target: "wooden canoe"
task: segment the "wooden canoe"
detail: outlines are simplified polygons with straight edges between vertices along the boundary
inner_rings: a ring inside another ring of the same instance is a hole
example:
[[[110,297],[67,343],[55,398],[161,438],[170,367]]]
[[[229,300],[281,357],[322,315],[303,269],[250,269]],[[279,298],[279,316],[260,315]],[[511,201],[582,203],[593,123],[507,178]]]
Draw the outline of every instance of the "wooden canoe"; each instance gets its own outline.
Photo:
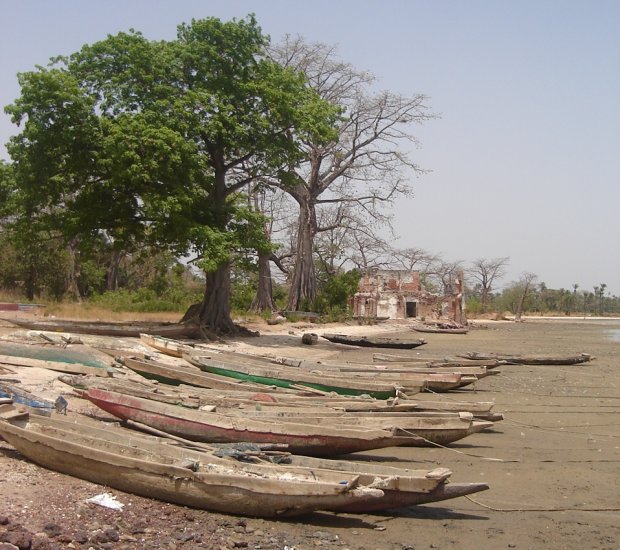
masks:
[[[37,308],[42,308],[46,306],[40,304],[20,303],[0,303],[0,311],[31,311]]]
[[[106,323],[86,321],[60,320],[33,320],[13,318],[0,319],[25,329],[46,331],[121,337],[139,337],[141,333],[159,335],[172,338],[196,338],[200,337],[198,326],[188,324],[170,323],[166,324]]]
[[[238,385],[233,389],[213,389],[183,384],[174,385],[156,384],[147,379],[141,380],[121,378],[100,379],[92,376],[60,375],[59,380],[77,389],[85,389],[96,387],[145,398],[178,404],[191,408],[197,408],[207,405],[229,408],[276,408],[285,407],[302,408],[321,407],[325,409],[330,408],[341,411],[360,412],[404,412],[417,410],[416,402],[403,399],[379,400],[365,396],[316,395],[299,390],[290,391],[262,386],[257,391],[248,386]]]
[[[325,483],[337,477],[339,483],[355,478],[358,487],[378,488],[384,494],[367,499],[359,495],[349,495],[340,493],[329,501],[325,498],[317,509],[340,512],[359,513],[381,512],[385,510],[439,501],[466,495],[488,489],[488,485],[481,483],[448,483],[451,472],[445,468],[423,469],[395,468],[374,463],[359,463],[291,455],[282,458],[277,465],[266,463],[240,465],[240,472],[253,476],[283,480],[290,476],[301,476],[302,480],[310,474],[313,478]],[[101,450],[133,456],[136,448],[147,455],[164,456],[174,464],[206,464],[239,466],[225,449],[197,450],[170,445],[163,439],[79,417],[69,420],[43,419],[28,428],[44,432],[50,437],[73,442],[94,452]],[[302,514],[304,509],[297,507],[286,515]],[[157,493],[158,481],[147,496]],[[283,515],[281,505],[273,515]],[[222,498],[227,499],[229,495],[224,491]],[[26,423],[27,418],[22,417],[21,425]],[[244,513],[234,509],[235,514]],[[228,458],[221,458],[222,453]],[[162,498],[156,494],[154,498]]]
[[[8,365],[43,368],[56,371],[77,374],[94,374],[100,376],[110,376],[113,371],[113,361],[110,357],[96,349],[81,345],[68,347],[46,344],[31,344],[2,340],[0,344],[0,363]]]
[[[466,327],[456,326],[452,326],[447,324],[439,323],[433,324],[413,324],[412,329],[417,332],[426,333],[451,334],[467,334],[470,330]]]
[[[85,389],[97,387],[125,394],[183,406],[190,408],[214,407],[227,409],[277,411],[282,410],[323,412],[332,411],[340,415],[345,412],[354,413],[371,413],[375,416],[386,414],[432,412],[470,412],[475,419],[495,422],[503,419],[502,414],[493,412],[494,402],[466,402],[450,400],[378,400],[369,398],[332,396],[305,396],[289,393],[262,391],[238,390],[214,390],[183,385],[173,386],[154,384],[147,380],[140,382],[134,380],[110,378],[105,379],[86,376],[60,375],[59,380],[77,389]]]
[[[89,375],[101,377],[107,377],[111,376],[114,370],[112,367],[106,368],[94,367],[77,363],[70,363],[54,361],[48,361],[37,359],[33,359],[25,357],[18,357],[10,355],[0,355],[0,364],[21,367],[41,368],[58,372],[80,375]]]
[[[465,367],[451,371],[447,369],[435,369],[411,366],[410,364],[397,365],[359,364],[342,364],[330,362],[320,362],[295,359],[277,358],[275,363],[301,369],[317,374],[324,374],[338,376],[350,376],[354,379],[361,378],[373,378],[379,381],[387,381],[399,384],[406,394],[411,394],[410,388],[420,388],[435,392],[443,392],[466,386],[491,374],[485,367]]]
[[[199,368],[191,365],[184,366],[178,365],[169,365],[164,363],[146,359],[141,359],[133,357],[126,357],[122,359],[122,363],[130,369],[148,379],[154,380],[169,385],[176,385],[185,384],[200,387],[214,389],[253,389],[257,391],[264,390],[266,386],[259,384],[255,384],[248,381],[233,379],[228,377],[201,371]]]
[[[457,373],[467,376],[473,376],[480,379],[493,375],[498,375],[501,371],[489,369],[485,366],[461,366],[449,368],[447,367],[417,366],[414,364],[402,363],[404,364],[392,363],[387,365],[383,365],[377,364],[362,368],[351,365],[347,365],[340,368],[340,372],[356,372],[357,370],[374,372],[379,371],[405,374],[410,373],[414,374],[429,375],[431,374],[438,375],[450,373]]]
[[[384,412],[380,414],[369,412],[349,412],[329,406],[326,402],[294,406],[284,404],[264,408],[255,401],[252,406],[242,406],[232,398],[229,402],[215,401],[208,401],[192,395],[175,392],[155,390],[129,381],[82,379],[62,376],[61,380],[79,390],[85,390],[87,399],[91,390],[99,389],[115,393],[116,399],[120,401],[119,395],[181,406],[190,409],[210,412],[229,417],[256,420],[265,422],[307,424],[314,426],[331,426],[336,422],[338,426],[355,429],[374,429],[387,430],[398,435],[412,437],[407,446],[423,446],[446,445],[490,427],[492,423],[474,418],[471,412],[424,411],[414,410],[407,412]],[[136,417],[128,419],[139,421]],[[105,409],[114,414],[111,409]],[[154,428],[161,429],[161,425]],[[172,409],[169,414],[175,413]]]
[[[152,334],[140,334],[140,340],[157,351],[170,356],[179,358],[183,357],[183,353],[194,353],[194,347],[174,339]]]
[[[383,496],[383,491],[377,488],[360,485],[360,475],[306,468],[290,468],[284,473],[275,469],[210,458],[208,454],[176,449],[166,444],[147,444],[143,437],[127,436],[124,441],[110,429],[81,433],[68,422],[47,422],[38,418],[21,416],[12,421],[8,419],[0,419],[0,435],[19,452],[34,462],[47,468],[119,490],[172,503],[219,512],[237,515],[272,517],[294,516],[320,510],[328,510],[369,501]]]
[[[121,419],[134,421],[167,433],[195,441],[228,443],[244,441],[259,443],[270,443],[287,444],[291,452],[316,456],[338,455],[412,443],[420,438],[395,434],[393,430],[330,426],[315,426],[298,422],[276,422],[242,418],[237,416],[192,410],[177,406],[122,394],[97,388],[91,388],[81,395],[105,411]]]
[[[402,387],[396,381],[387,381],[355,379],[345,376],[331,376],[323,374],[316,374],[300,369],[276,365],[269,365],[261,366],[253,364],[249,366],[217,359],[210,356],[184,355],[184,359],[206,372],[216,375],[224,376],[253,383],[291,389],[310,388],[323,392],[351,396],[367,395],[379,399],[388,399],[403,393]],[[406,393],[410,395],[418,392],[423,388],[419,385],[408,387]]]
[[[585,353],[581,353],[573,355],[529,355],[490,353],[486,353],[471,352],[459,356],[467,359],[478,360],[498,360],[508,364],[539,365],[571,365],[585,363],[593,359],[592,355]]]
[[[50,414],[55,407],[54,403],[41,398],[22,388],[17,387],[14,385],[0,381],[0,398],[7,398],[17,405],[22,405],[35,412],[42,414]]]
[[[34,359],[45,361],[84,365],[92,367],[105,369],[112,366],[112,361],[109,356],[93,348],[83,345],[68,347],[44,344],[28,344],[2,340],[0,343],[0,354],[6,356],[10,356]]]
[[[300,422],[318,427],[322,426],[326,427],[333,426],[335,422],[341,427],[360,429],[381,429],[388,430],[400,435],[412,437],[404,446],[423,447],[444,446],[463,439],[468,436],[482,431],[493,426],[493,422],[474,419],[472,413],[428,412],[390,413],[381,414],[334,412],[318,412],[314,409],[308,411],[272,410],[262,411],[237,409],[234,413],[243,418],[259,419],[265,421],[271,420],[275,422]]]
[[[371,462],[358,463],[350,461],[342,461],[330,459],[323,459],[298,455],[290,455],[290,465],[347,472],[354,472],[361,475],[361,482],[372,476],[381,476],[380,486],[384,493],[384,497],[362,504],[350,503],[331,510],[349,513],[369,513],[419,505],[446,500],[468,495],[488,489],[488,485],[484,483],[456,483],[450,482],[445,478],[447,470],[440,468],[426,472],[422,470],[413,470],[391,467]],[[427,483],[431,485],[437,478],[444,479],[433,489],[426,491]]]
[[[460,358],[440,358],[416,357],[401,355],[378,353],[373,353],[373,362],[380,363],[384,363],[388,362],[395,363],[410,363],[427,366],[431,368],[457,368],[463,366],[484,366],[488,368],[493,368],[507,363],[494,359],[489,359],[479,360]]]
[[[401,349],[413,349],[428,343],[423,339],[413,339],[415,340],[384,337],[377,337],[357,336],[341,334],[331,334],[327,333],[320,336],[334,343],[366,347],[375,347]]]

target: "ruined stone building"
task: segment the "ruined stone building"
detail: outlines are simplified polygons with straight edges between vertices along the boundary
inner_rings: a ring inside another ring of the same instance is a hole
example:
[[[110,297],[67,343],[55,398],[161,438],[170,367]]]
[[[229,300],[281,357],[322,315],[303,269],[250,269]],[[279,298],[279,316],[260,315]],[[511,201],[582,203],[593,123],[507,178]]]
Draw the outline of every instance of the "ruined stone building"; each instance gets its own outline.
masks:
[[[376,269],[363,276],[358,284],[358,290],[353,299],[353,316],[358,317],[391,318],[391,319],[448,317],[458,323],[464,322],[462,287],[462,275],[456,279],[454,286],[446,296],[428,292],[421,283],[419,272],[406,270],[382,270]]]

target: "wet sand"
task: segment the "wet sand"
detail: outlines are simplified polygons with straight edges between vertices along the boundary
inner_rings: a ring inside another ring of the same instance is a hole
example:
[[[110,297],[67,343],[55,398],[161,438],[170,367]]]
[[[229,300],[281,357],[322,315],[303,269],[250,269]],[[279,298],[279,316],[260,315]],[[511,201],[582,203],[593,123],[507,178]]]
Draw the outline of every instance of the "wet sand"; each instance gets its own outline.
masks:
[[[617,549],[620,542],[620,321],[562,320],[556,321],[528,319],[525,323],[497,322],[482,323],[465,335],[419,334],[410,332],[405,324],[342,327],[305,325],[261,326],[260,338],[242,338],[229,342],[223,347],[279,355],[306,356],[353,361],[370,360],[373,352],[386,350],[351,348],[322,340],[317,346],[301,346],[299,337],[305,332],[337,332],[406,334],[424,337],[429,344],[414,350],[392,352],[422,357],[442,357],[470,351],[533,354],[575,354],[583,351],[597,356],[592,362],[573,366],[501,366],[501,374],[479,380],[476,388],[436,395],[422,394],[414,398],[495,402],[494,410],[505,414],[505,419],[486,432],[473,435],[447,448],[395,448],[358,455],[363,460],[380,460],[390,465],[450,467],[453,482],[487,482],[491,489],[473,496],[379,515],[314,514],[302,520],[279,522],[251,519],[244,520],[250,532],[286,532],[297,548],[331,547],[369,549],[478,549],[482,548],[555,549]],[[0,467],[7,468],[16,457],[0,453]],[[9,484],[0,482],[0,495],[6,501]],[[37,384],[52,393],[56,386],[50,381]],[[42,488],[35,483],[29,489],[34,497]],[[258,543],[246,536],[249,548]],[[65,483],[56,475],[55,483]],[[32,521],[44,521],[34,515]]]
[[[620,321],[562,320],[530,320],[523,323],[501,322],[481,323],[466,335],[414,334],[425,338],[428,344],[414,350],[392,352],[420,357],[440,357],[475,351],[523,354],[575,354],[583,352],[597,356],[592,362],[571,366],[536,366],[508,365],[499,367],[501,374],[479,380],[476,388],[435,395],[423,394],[415,398],[473,401],[494,401],[494,411],[504,413],[506,419],[496,424],[492,430],[470,436],[448,448],[423,449],[401,448],[366,453],[394,465],[435,465],[450,468],[453,472],[452,480],[464,482],[484,481],[490,485],[490,490],[471,496],[396,512],[394,516],[365,516],[360,526],[351,518],[345,528],[330,520],[325,522],[353,547],[368,548],[429,548],[616,549],[620,544]],[[339,347],[337,358],[354,361],[368,359],[374,350]],[[314,353],[319,357],[334,347],[323,340]],[[385,531],[368,531],[369,526],[385,526]],[[398,325],[389,329],[402,337]],[[354,330],[370,332],[370,328]]]

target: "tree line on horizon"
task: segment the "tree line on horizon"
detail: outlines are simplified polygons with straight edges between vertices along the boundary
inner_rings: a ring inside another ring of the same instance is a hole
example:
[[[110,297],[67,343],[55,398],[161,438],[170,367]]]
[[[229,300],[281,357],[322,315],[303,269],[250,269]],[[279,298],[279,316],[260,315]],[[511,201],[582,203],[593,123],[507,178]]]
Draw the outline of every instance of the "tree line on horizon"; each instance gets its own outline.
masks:
[[[176,40],[148,40],[138,31],[121,32],[17,76],[22,94],[5,110],[20,130],[7,145],[11,162],[0,162],[0,248],[6,261],[0,267],[0,289],[22,293],[29,301],[39,296],[77,300],[94,297],[147,303],[149,308],[187,308],[185,317],[216,333],[236,333],[230,308],[267,312],[277,310],[344,310],[362,272],[374,267],[420,270],[428,286],[440,293],[449,288],[462,266],[415,248],[395,250],[392,246],[390,205],[398,198],[412,193],[411,181],[424,172],[409,156],[407,147],[418,144],[412,128],[434,118],[423,93],[410,96],[377,90],[374,76],[339,59],[334,48],[288,36],[280,44],[271,44],[252,15],[226,22],[212,17],[179,25]],[[479,292],[483,312],[497,300],[492,288],[507,260],[503,258],[490,283],[481,267],[494,261],[481,259],[470,266],[472,296]],[[534,294],[529,286],[519,303],[525,308]]]
[[[501,291],[495,290],[500,286],[498,282],[505,277],[509,260],[508,256],[498,258],[480,258],[471,263],[466,270],[466,294],[467,312],[471,315],[494,313],[502,314],[506,312],[514,315],[517,320],[526,313],[537,314],[553,313],[568,316],[580,315],[589,316],[620,313],[620,297],[606,293],[607,283],[602,283],[593,287],[593,291],[581,290],[579,283],[574,283],[570,289],[550,289],[543,281],[539,282],[537,274],[530,272],[523,272],[517,280],[509,282]]]

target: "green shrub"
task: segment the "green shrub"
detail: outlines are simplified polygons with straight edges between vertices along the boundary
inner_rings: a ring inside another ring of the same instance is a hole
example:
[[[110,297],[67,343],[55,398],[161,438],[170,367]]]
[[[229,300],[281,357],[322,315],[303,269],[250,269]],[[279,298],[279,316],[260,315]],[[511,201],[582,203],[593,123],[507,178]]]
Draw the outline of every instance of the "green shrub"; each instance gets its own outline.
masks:
[[[308,307],[310,311],[314,311],[327,316],[335,321],[339,321],[350,316],[350,309],[349,304],[350,300],[357,291],[358,286],[361,275],[356,269],[350,271],[338,274],[329,278],[319,291],[315,300],[310,304],[302,304],[302,309]]]
[[[471,296],[466,299],[466,313],[476,315],[482,313],[482,304],[480,299],[476,296]]]
[[[90,300],[95,305],[116,312],[126,311],[131,312],[185,312],[191,304],[198,302],[202,299],[202,295],[180,288],[175,287],[167,290],[161,294],[152,289],[146,288],[131,290],[124,289],[116,291],[109,291],[95,296]]]
[[[237,311],[241,311],[245,312],[249,311],[252,302],[256,292],[255,285],[250,282],[244,282],[242,283],[237,281],[231,283],[231,309]]]

